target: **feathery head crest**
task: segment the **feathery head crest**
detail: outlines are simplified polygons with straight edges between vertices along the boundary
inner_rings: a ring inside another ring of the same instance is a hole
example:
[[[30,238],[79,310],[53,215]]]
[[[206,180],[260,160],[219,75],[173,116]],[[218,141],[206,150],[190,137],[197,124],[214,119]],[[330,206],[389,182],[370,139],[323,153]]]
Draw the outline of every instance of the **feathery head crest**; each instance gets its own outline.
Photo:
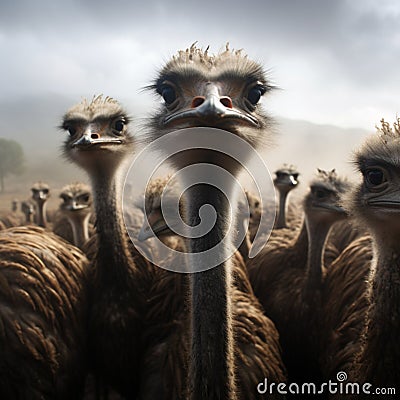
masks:
[[[378,135],[372,135],[366,139],[361,148],[354,153],[354,162],[358,169],[362,171],[365,169],[366,165],[375,162],[386,163],[391,165],[400,166],[400,117],[397,117],[395,122],[391,125],[382,118],[380,121],[381,126],[376,126],[377,132]]]
[[[73,197],[75,195],[81,192],[86,192],[90,193],[92,191],[91,190],[90,186],[85,184],[81,182],[76,182],[65,185],[61,190],[60,194],[61,193],[60,197],[63,194],[67,194]]]
[[[247,55],[243,54],[243,49],[235,50],[229,48],[229,43],[226,43],[224,50],[216,54],[210,54],[208,45],[205,50],[196,46],[197,42],[196,40],[190,47],[185,50],[179,50],[176,55],[173,56],[171,61],[169,62],[167,66],[172,64],[191,63],[199,63],[210,69],[224,61],[228,58],[236,58],[238,59],[243,58],[243,59],[247,58]]]
[[[337,173],[335,168],[329,171],[317,168],[317,173],[315,178],[311,185],[315,184],[319,185],[323,185],[328,188],[332,190],[337,191],[342,193],[350,189],[350,182],[344,177],[340,177]]]
[[[89,101],[85,98],[82,99],[80,103],[77,104],[70,108],[64,116],[64,120],[72,119],[76,117],[79,118],[87,118],[91,119],[98,115],[108,116],[112,116],[116,114],[126,114],[119,102],[113,98],[108,96],[104,97],[101,93],[100,95],[94,95],[92,99]]]
[[[328,182],[333,183],[337,180],[337,174],[335,169],[330,170],[332,171],[328,171],[318,168],[317,169],[317,178]]]
[[[31,190],[37,190],[35,191],[44,190],[49,190],[49,185],[47,183],[40,181],[37,182],[32,185]]]
[[[290,174],[297,173],[298,175],[297,167],[295,165],[291,164],[284,163],[279,169],[277,169],[275,173],[278,172],[285,172]]]
[[[380,136],[382,140],[386,143],[391,140],[400,138],[400,117],[396,117],[396,121],[394,122],[392,128],[389,123],[384,120],[384,118],[380,119],[381,125],[380,127],[376,125],[377,132]]]
[[[81,104],[85,109],[89,111],[103,104],[119,104],[117,100],[116,100],[111,97],[107,96],[103,99],[103,94],[98,94],[100,95],[94,95],[91,101],[90,102],[85,98],[82,99]]]

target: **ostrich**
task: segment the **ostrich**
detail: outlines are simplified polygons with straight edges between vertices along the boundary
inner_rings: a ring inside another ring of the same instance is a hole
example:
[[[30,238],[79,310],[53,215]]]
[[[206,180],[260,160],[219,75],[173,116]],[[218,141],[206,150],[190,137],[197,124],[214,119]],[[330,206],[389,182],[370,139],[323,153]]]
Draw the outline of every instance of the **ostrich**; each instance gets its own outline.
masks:
[[[245,192],[250,212],[250,214],[248,217],[246,210],[246,205],[239,201],[238,204],[238,211],[236,217],[236,225],[237,237],[244,237],[238,248],[238,250],[246,263],[252,243],[251,241],[250,224],[254,222],[254,204],[251,204],[250,200],[253,200],[252,195],[247,191]],[[257,199],[255,202],[257,203]]]
[[[32,199],[36,202],[37,206],[37,211],[35,215],[35,223],[39,226],[44,227],[48,226],[47,225],[46,204],[50,195],[50,190],[48,184],[40,181],[34,184],[31,189],[32,193]]]
[[[146,299],[148,262],[133,248],[128,246],[128,238],[122,218],[121,193],[127,158],[133,151],[133,139],[128,130],[129,117],[117,101],[109,97],[96,96],[91,102],[85,100],[71,108],[64,116],[61,127],[70,134],[64,145],[64,153],[67,158],[86,170],[90,177],[96,214],[97,247],[93,260],[91,283],[91,306],[89,324],[89,346],[91,366],[97,379],[128,398],[135,398],[139,392],[140,374],[140,361],[142,354],[141,340],[144,322],[144,307]]]
[[[245,237],[238,249],[245,262],[247,262],[250,249],[257,233],[260,223],[262,213],[266,213],[269,215],[274,216],[274,210],[268,207],[268,204],[262,209],[260,197],[245,189],[246,198],[250,213],[249,217],[247,214],[245,204],[239,201],[238,210],[236,217],[237,235],[239,237]]]
[[[282,168],[278,169],[275,173],[276,176],[274,180],[274,184],[279,193],[279,206],[278,215],[275,226],[275,229],[287,228],[286,213],[286,203],[288,195],[290,191],[296,188],[298,184],[298,177],[299,173],[294,166],[290,166],[284,165]]]
[[[138,234],[138,240],[142,242],[154,236],[160,239],[162,243],[168,247],[181,252],[186,251],[187,245],[182,237],[177,236],[166,222],[163,215],[161,207],[161,197],[164,193],[164,200],[167,208],[175,204],[175,199],[178,195],[178,192],[174,186],[168,191],[164,190],[170,178],[170,176],[163,178],[157,178],[150,181],[146,188],[145,199],[145,209],[141,210],[146,214],[146,218]],[[180,203],[180,215],[183,212],[182,203]],[[141,209],[143,205],[136,203],[137,207]],[[162,257],[167,256],[167,254],[158,254]]]
[[[262,212],[261,205],[261,201],[259,197],[255,194],[249,191],[250,190],[245,190],[246,197],[250,212],[250,218],[248,222],[248,236],[249,242],[253,242],[259,227]],[[238,219],[240,219],[240,215],[238,215]]]
[[[18,210],[18,206],[19,202],[18,199],[13,199],[12,202],[11,209],[13,213],[16,213]]]
[[[268,342],[268,338],[277,337],[276,330],[273,335],[268,333],[267,321],[263,317],[257,301],[252,294],[247,296],[235,286],[232,277],[231,260],[224,261],[214,268],[205,271],[189,274],[190,284],[190,331],[189,387],[190,399],[243,399],[258,398],[255,388],[260,379],[267,376],[270,381],[285,381],[284,370],[281,362],[279,349],[274,341]],[[226,50],[216,55],[212,55],[193,45],[185,51],[181,51],[163,67],[151,88],[163,98],[164,103],[149,123],[149,139],[156,139],[176,129],[196,127],[211,127],[223,129],[243,139],[256,148],[267,134],[269,119],[263,114],[258,104],[261,97],[272,89],[259,64],[250,60],[240,51],[230,51],[227,46]],[[218,217],[215,225],[207,235],[200,238],[188,239],[189,261],[192,267],[202,269],[203,265],[193,265],[193,253],[206,251],[221,242],[224,237],[228,242],[221,255],[225,256],[231,247],[227,221],[231,219],[228,198],[232,200],[235,209],[235,196],[233,188],[227,188],[227,197],[217,188],[203,183],[192,185],[188,177],[185,202],[187,206],[184,212],[188,225],[195,226],[200,223],[199,208],[208,203],[216,210]],[[240,166],[230,157],[213,150],[200,148],[179,153],[170,159],[174,167],[180,169],[196,163],[206,163],[216,165],[236,176],[240,171]],[[252,333],[258,337],[259,343],[254,345]]]
[[[91,216],[92,197],[90,187],[82,183],[77,182],[64,186],[61,191],[60,198],[64,201],[60,204],[59,217],[54,223],[52,231],[81,249],[89,238],[89,220]],[[93,234],[94,227],[90,227]]]
[[[367,261],[362,269],[364,273],[356,275],[357,279],[350,281],[343,279],[341,283],[336,279],[337,287],[332,289],[339,291],[347,284],[360,286],[366,290],[358,290],[357,295],[348,301],[359,303],[360,307],[354,310],[353,315],[349,314],[347,323],[356,320],[362,332],[356,341],[352,341],[350,329],[344,333],[350,333],[346,346],[352,346],[355,355],[352,365],[351,381],[368,382],[374,386],[399,388],[400,374],[400,347],[398,343],[398,337],[400,333],[400,316],[399,312],[400,296],[400,281],[399,277],[400,261],[399,255],[400,181],[400,117],[392,127],[382,119],[381,126],[378,130],[379,135],[375,135],[367,139],[362,148],[355,153],[355,162],[363,177],[362,182],[345,198],[344,203],[355,220],[370,232],[372,239],[372,262]],[[368,247],[364,247],[364,251],[368,253]],[[367,306],[362,306],[366,298]]]
[[[280,335],[283,351],[284,361],[288,369],[289,379],[298,382],[302,381],[315,382],[319,377],[318,358],[316,342],[318,338],[321,288],[324,273],[323,256],[325,245],[330,228],[336,222],[344,219],[346,215],[343,209],[338,205],[339,195],[350,188],[349,183],[345,180],[339,178],[334,170],[330,172],[319,170],[316,179],[310,183],[310,192],[304,197],[303,205],[305,214],[302,226],[295,233],[288,234],[285,230],[277,230],[261,253],[247,263],[250,279],[256,295],[276,325]]]
[[[87,370],[86,345],[87,293],[86,295],[87,259],[79,250],[63,241],[55,235],[36,226],[11,228],[0,232],[0,346],[1,350],[0,365],[0,399],[82,399]]]
[[[21,211],[25,216],[25,224],[29,225],[33,223],[33,217],[35,213],[35,205],[32,200],[33,199],[27,199],[29,200],[22,201],[21,204]]]

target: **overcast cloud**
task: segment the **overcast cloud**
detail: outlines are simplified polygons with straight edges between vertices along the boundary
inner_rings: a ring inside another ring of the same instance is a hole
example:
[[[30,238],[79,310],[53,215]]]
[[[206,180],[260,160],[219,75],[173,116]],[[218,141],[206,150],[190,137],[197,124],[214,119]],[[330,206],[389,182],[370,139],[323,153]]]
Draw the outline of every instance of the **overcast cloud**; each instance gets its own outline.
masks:
[[[78,101],[81,97],[99,93],[107,94],[136,106],[140,115],[153,98],[139,90],[151,81],[157,70],[172,54],[197,40],[201,46],[210,45],[212,51],[218,51],[228,40],[233,48],[244,48],[250,57],[260,60],[271,73],[271,78],[282,89],[265,102],[273,113],[284,117],[347,127],[360,127],[371,129],[382,116],[392,121],[398,111],[400,48],[400,5],[397,0],[343,0],[329,1],[313,0],[291,1],[287,0],[205,1],[191,3],[183,0],[166,2],[145,1],[136,3],[128,0],[106,1],[2,0],[0,7],[0,104],[27,98],[40,98],[47,95],[64,96]]]

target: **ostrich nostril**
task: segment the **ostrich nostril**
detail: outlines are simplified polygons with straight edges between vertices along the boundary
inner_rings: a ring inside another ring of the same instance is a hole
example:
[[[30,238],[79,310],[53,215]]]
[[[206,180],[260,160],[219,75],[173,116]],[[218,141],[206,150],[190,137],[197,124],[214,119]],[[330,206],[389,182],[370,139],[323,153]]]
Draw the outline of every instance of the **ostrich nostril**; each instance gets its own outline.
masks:
[[[204,103],[205,99],[205,97],[201,96],[198,96],[194,97],[191,104],[191,108],[196,108],[202,104]]]
[[[91,136],[92,139],[99,139],[100,137],[101,136],[97,133],[92,133]]]
[[[221,96],[220,101],[225,107],[229,108],[233,108],[233,106],[231,98],[226,96],[227,97],[222,97]]]

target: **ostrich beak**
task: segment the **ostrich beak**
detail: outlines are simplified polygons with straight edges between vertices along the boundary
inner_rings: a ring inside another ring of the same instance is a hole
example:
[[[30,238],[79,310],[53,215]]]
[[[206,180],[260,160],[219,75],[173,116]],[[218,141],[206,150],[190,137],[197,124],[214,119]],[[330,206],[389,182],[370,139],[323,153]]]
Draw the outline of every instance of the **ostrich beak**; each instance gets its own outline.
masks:
[[[92,131],[90,127],[89,127],[79,139],[72,143],[72,147],[85,148],[90,147],[94,145],[105,144],[122,144],[122,140],[118,138],[108,137],[110,136],[101,137],[99,133]]]
[[[386,193],[383,195],[379,195],[375,197],[368,200],[367,199],[367,204],[372,207],[377,208],[379,208],[383,210],[392,211],[400,211],[400,203],[398,197],[398,191],[394,189],[392,193]]]
[[[347,215],[345,209],[340,206],[336,204],[323,203],[319,203],[315,205],[318,208],[324,209],[330,212],[333,212],[339,214]]]
[[[141,242],[142,242],[150,238],[155,236],[155,234],[151,227],[151,226],[146,219],[145,220],[139,232],[138,236],[138,240]]]
[[[80,205],[74,200],[73,199],[72,203],[67,206],[66,209],[70,211],[76,211],[87,208],[89,206],[85,204],[80,204]]]
[[[194,122],[199,120],[206,123],[217,123],[230,120],[243,123],[247,125],[255,126],[259,126],[258,120],[250,114],[234,107],[230,97],[220,95],[218,86],[214,83],[208,82],[205,89],[205,96],[196,96],[192,99],[190,108],[185,110],[174,113],[165,117],[164,122],[165,125],[169,125],[173,123],[190,122]]]
[[[290,181],[294,186],[297,185],[298,181],[297,183],[297,179],[296,181],[293,176],[290,176]]]
[[[191,107],[196,110],[196,115],[200,118],[209,119],[207,118],[215,119],[222,118],[226,116],[233,107],[231,99],[228,97],[220,97],[218,89],[215,85],[209,84],[208,85],[207,93],[205,97],[201,96],[196,96],[192,101]]]

